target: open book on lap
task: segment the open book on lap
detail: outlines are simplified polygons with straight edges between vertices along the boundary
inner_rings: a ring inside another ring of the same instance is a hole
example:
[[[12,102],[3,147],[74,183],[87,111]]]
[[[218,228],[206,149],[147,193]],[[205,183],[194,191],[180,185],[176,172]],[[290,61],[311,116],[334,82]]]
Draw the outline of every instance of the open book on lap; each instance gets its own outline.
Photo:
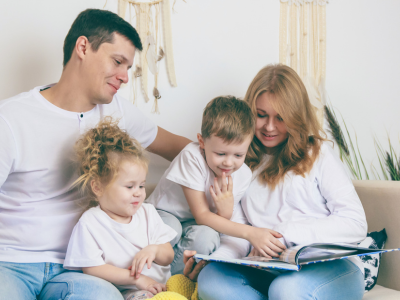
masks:
[[[400,248],[392,249],[374,249],[359,247],[357,245],[347,244],[327,244],[315,243],[315,244],[296,246],[289,248],[282,252],[279,258],[269,258],[256,256],[239,259],[220,258],[211,256],[197,254],[193,257],[198,261],[203,260],[228,263],[233,263],[263,269],[275,269],[299,271],[302,265],[304,265],[340,259],[345,259],[354,256],[361,256],[395,251],[399,251]]]

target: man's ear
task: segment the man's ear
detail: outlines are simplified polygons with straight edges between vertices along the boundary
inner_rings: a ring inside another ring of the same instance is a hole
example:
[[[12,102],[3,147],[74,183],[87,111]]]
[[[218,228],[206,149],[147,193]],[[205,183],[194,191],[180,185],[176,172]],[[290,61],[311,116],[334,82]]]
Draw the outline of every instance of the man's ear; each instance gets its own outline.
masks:
[[[84,59],[87,53],[87,52],[90,48],[90,44],[86,36],[81,36],[77,38],[76,44],[74,50],[77,54],[80,59]]]
[[[100,197],[102,195],[103,191],[101,183],[96,180],[93,179],[90,183],[92,192],[94,193],[96,197]]]
[[[204,140],[201,134],[199,132],[197,135],[197,140],[198,138],[199,145],[201,149],[204,149]]]

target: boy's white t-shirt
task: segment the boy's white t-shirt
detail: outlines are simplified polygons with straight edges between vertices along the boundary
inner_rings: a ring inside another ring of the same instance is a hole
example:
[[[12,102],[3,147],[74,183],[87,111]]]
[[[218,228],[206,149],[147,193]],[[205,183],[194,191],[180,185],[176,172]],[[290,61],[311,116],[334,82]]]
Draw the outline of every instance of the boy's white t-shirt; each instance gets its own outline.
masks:
[[[149,204],[143,203],[136,213],[129,224],[122,224],[117,222],[112,219],[98,206],[90,209],[84,213],[74,228],[70,239],[64,264],[64,268],[71,269],[80,269],[83,267],[91,267],[109,264],[120,268],[127,269],[132,263],[134,256],[141,250],[147,246],[153,244],[162,244],[170,242],[176,235],[176,232],[170,227],[164,223],[153,206]],[[170,266],[163,266],[153,263],[150,269],[145,265],[141,274],[145,275],[164,285],[170,276]],[[135,285],[127,286],[116,286],[121,289],[137,289]]]
[[[182,222],[194,218],[185,197],[181,185],[194,190],[205,192],[206,197],[209,205],[210,211],[216,213],[217,211],[209,190],[210,186],[214,184],[214,180],[215,176],[212,170],[208,166],[198,143],[192,142],[185,147],[173,161],[162,177],[153,193],[149,197],[145,202],[153,204],[157,208],[168,212],[174,215]],[[237,205],[251,182],[252,172],[245,163],[240,168],[231,175],[233,182],[233,193],[235,205]]]
[[[149,146],[154,140],[157,134],[157,126],[134,106],[122,97],[115,95],[111,103],[97,105],[90,111],[79,113],[64,110],[52,104],[40,94],[40,90],[47,86],[40,86],[29,91],[8,99],[0,101],[0,261],[27,263],[47,262],[63,263],[72,229],[83,212],[83,207],[79,201],[82,197],[77,188],[71,189],[71,185],[78,177],[78,168],[74,159],[74,145],[81,134],[94,127],[106,115],[120,120],[118,125],[145,147]]]

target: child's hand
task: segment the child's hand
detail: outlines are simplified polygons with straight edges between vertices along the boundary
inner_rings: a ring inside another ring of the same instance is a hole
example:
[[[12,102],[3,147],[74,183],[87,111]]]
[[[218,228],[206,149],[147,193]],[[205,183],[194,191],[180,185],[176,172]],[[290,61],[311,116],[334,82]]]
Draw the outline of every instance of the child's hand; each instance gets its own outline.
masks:
[[[215,176],[214,181],[214,188],[210,185],[210,193],[217,209],[217,214],[229,220],[232,216],[234,204],[234,199],[232,191],[233,189],[233,184],[232,177],[228,175],[228,182],[227,184],[225,172],[223,172],[221,180],[222,184],[222,188],[219,187],[218,180]]]
[[[135,276],[136,280],[137,279],[139,278],[143,268],[146,263],[147,263],[147,268],[150,269],[151,267],[152,262],[155,260],[158,248],[158,245],[150,245],[144,248],[136,254],[133,260],[132,265],[129,269],[131,269],[131,276]]]
[[[261,253],[254,248],[253,247],[251,251],[248,255],[248,257],[258,256],[262,256],[267,258],[271,258],[271,256],[267,255],[266,256],[261,254]]]
[[[140,290],[146,290],[150,292],[155,295],[156,294],[166,290],[166,285],[157,282],[151,278],[147,276],[143,275],[141,275],[139,279],[136,282],[136,287]]]
[[[287,248],[277,239],[282,237],[282,235],[276,231],[264,228],[251,227],[250,233],[247,239],[253,246],[255,250],[260,256],[269,257],[279,257],[279,253],[280,253]]]

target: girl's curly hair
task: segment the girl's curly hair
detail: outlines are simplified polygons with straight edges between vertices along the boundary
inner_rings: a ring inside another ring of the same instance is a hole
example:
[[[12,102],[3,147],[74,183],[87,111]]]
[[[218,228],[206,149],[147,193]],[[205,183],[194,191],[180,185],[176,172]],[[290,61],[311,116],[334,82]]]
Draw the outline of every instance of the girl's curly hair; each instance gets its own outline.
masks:
[[[147,171],[148,165],[148,161],[143,148],[136,140],[132,138],[123,130],[118,127],[118,120],[114,120],[110,117],[105,117],[96,127],[91,129],[87,132],[76,142],[75,149],[77,159],[79,166],[79,178],[73,184],[73,186],[80,186],[82,192],[86,192],[93,197],[95,196],[90,186],[90,181],[95,180],[105,186],[112,182],[118,173],[118,168],[122,160],[128,160],[142,165]]]

